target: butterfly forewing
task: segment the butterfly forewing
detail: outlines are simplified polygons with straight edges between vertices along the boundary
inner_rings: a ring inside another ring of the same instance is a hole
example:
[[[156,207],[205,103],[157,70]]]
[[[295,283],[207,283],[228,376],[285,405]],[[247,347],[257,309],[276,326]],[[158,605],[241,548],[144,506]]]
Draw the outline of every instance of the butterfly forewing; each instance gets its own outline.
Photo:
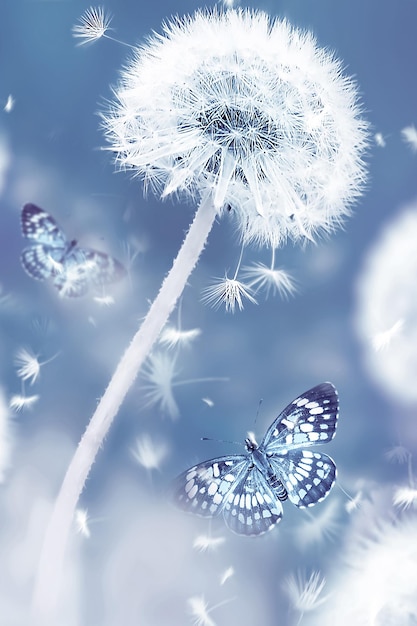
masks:
[[[34,239],[37,243],[58,247],[66,248],[68,242],[65,235],[56,222],[53,217],[43,210],[32,203],[28,203],[23,206],[21,217],[21,222],[22,232],[25,237],[29,239]]]
[[[181,474],[175,481],[173,487],[173,496],[176,503],[181,509],[202,516],[212,517],[220,513],[233,484],[241,475],[246,473],[250,458],[246,455],[232,455],[213,459],[194,466]]]
[[[336,476],[336,467],[333,461],[328,455],[307,450],[298,450],[293,450],[281,455],[276,454],[268,460],[284,484],[290,501],[295,505],[300,508],[311,506],[324,499],[329,492],[334,483]]]
[[[330,383],[326,382],[316,386],[299,396],[283,410],[268,430],[261,445],[262,449],[269,455],[284,448],[293,449],[328,442],[334,437],[338,414],[338,396],[335,387]]]

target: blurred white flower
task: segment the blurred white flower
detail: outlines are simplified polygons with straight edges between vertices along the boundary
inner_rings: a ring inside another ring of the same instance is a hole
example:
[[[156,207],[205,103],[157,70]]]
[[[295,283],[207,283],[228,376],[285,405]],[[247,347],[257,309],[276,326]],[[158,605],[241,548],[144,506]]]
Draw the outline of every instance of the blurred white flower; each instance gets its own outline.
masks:
[[[388,329],[384,331],[380,332],[376,334],[372,337],[372,343],[375,350],[379,351],[388,347],[394,337],[398,335],[403,327],[404,323],[404,319],[399,319]]]
[[[393,500],[393,504],[398,507],[403,509],[407,509],[411,507],[417,508],[417,489],[413,488],[406,486],[408,487],[401,487],[396,489],[394,495]]]
[[[223,303],[227,312],[235,312],[236,306],[240,310],[244,309],[243,299],[247,299],[254,304],[258,304],[253,296],[250,287],[235,278],[229,279],[226,274],[223,279],[218,279],[211,285],[203,289],[201,300],[217,310]]]
[[[368,253],[357,281],[356,328],[364,346],[364,357],[367,369],[372,377],[380,386],[384,393],[390,393],[400,404],[415,403],[417,399],[417,331],[417,201],[399,212],[384,228]],[[386,348],[376,351],[375,347],[382,347]]]
[[[90,538],[91,534],[88,524],[89,519],[88,514],[86,509],[77,509],[75,512],[75,523],[77,532],[83,535],[86,538]]]
[[[77,45],[83,45],[92,43],[104,36],[109,29],[112,17],[106,14],[103,7],[91,7],[85,11],[79,20],[79,24],[73,26],[72,31],[74,37],[80,39]]]
[[[14,107],[15,101],[12,95],[10,94],[7,99],[6,103],[4,107],[4,111],[8,113],[12,111]]]
[[[325,626],[352,626],[352,624],[375,626],[410,626],[417,623],[417,517],[411,513],[396,522],[386,522],[387,516],[384,512],[384,520],[380,517],[376,525],[368,516],[352,535],[344,550],[339,551],[344,562],[337,561],[332,579],[333,583],[328,601],[320,614],[320,625]]]
[[[243,267],[244,277],[249,280],[248,286],[257,291],[261,289],[265,289],[267,299],[271,291],[273,296],[277,294],[285,298],[295,293],[296,289],[294,281],[290,275],[286,270],[274,268],[274,266],[269,267],[262,263],[256,263],[251,266]]]
[[[5,474],[10,465],[11,457],[12,440],[11,425],[9,410],[5,394],[2,388],[0,388],[0,483],[4,482],[5,478]]]
[[[327,600],[327,596],[323,597],[322,592],[326,582],[324,577],[321,577],[320,572],[313,571],[308,580],[303,572],[297,572],[297,575],[290,575],[286,580],[283,587],[289,598],[292,607],[299,612],[303,616],[305,612],[313,611]]]
[[[168,325],[162,332],[158,342],[165,345],[169,348],[173,348],[179,346],[187,346],[199,336],[201,335],[201,329],[197,328],[186,330],[181,330],[181,329],[171,325]]]
[[[136,439],[136,443],[135,447],[131,452],[136,461],[143,467],[148,470],[159,469],[162,462],[167,455],[168,449],[165,444],[156,444],[148,435],[144,434]]]
[[[35,403],[39,400],[40,395],[33,395],[29,396],[18,394],[14,394],[10,399],[9,404],[10,408],[18,412],[24,409],[31,409]]]
[[[325,541],[333,540],[337,536],[340,531],[341,526],[339,516],[340,505],[338,500],[335,498],[330,500],[318,510],[313,513],[307,510],[305,512],[306,521],[300,521],[294,529],[297,545],[302,549],[306,549],[312,545],[319,544]]]
[[[312,35],[294,28],[286,21],[271,21],[265,12],[245,10],[229,10],[225,12],[197,12],[192,16],[165,24],[163,35],[155,35],[137,51],[123,72],[121,81],[115,92],[117,100],[103,117],[107,137],[121,167],[131,168],[144,179],[145,187],[150,186],[165,196],[178,193],[201,197],[209,193],[218,211],[227,206],[236,220],[244,241],[252,240],[276,246],[288,236],[294,239],[308,237],[320,230],[332,230],[349,212],[349,206],[360,194],[364,180],[364,166],[361,158],[366,142],[366,124],[361,119],[354,82],[341,74],[341,65],[332,54],[318,47]]]
[[[234,575],[234,568],[231,566],[230,566],[223,572],[220,578],[220,584],[222,585]]]
[[[409,125],[411,126],[406,127],[401,130],[401,134],[403,139],[409,146],[413,153],[417,153],[417,130],[414,125]]]
[[[225,542],[225,537],[213,537],[209,535],[200,535],[196,537],[193,543],[193,548],[194,548],[202,552],[213,551],[217,549],[221,545]]]
[[[377,146],[382,148],[386,146],[386,142],[384,136],[382,135],[383,134],[379,132],[374,134],[374,139]]]

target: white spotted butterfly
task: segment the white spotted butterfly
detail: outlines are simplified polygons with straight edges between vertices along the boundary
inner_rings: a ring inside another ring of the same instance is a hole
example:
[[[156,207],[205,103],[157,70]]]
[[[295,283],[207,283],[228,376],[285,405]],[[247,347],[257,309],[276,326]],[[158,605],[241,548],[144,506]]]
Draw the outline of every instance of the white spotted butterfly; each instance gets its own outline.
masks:
[[[338,415],[338,398],[336,389],[331,383],[325,382],[307,391],[287,406],[270,426],[261,444],[256,443],[253,434],[249,433],[245,441],[247,454],[225,456],[209,460],[194,466],[181,474],[174,482],[174,501],[182,510],[206,517],[213,517],[222,513],[226,524],[235,533],[249,536],[259,535],[273,528],[282,518],[283,510],[281,502],[288,498],[294,505],[300,508],[313,506],[327,496],[336,479],[336,465],[329,455],[302,449],[307,446],[331,441],[335,434]]]
[[[32,203],[28,203],[23,206],[21,217],[21,223],[23,236],[34,241],[33,245],[23,250],[21,260],[23,267],[29,276],[38,280],[51,279],[61,296],[72,297],[79,297],[84,295],[91,289],[98,288],[121,279],[126,275],[126,270],[120,262],[106,254],[95,250],[79,247],[75,240],[69,241],[52,216]]]

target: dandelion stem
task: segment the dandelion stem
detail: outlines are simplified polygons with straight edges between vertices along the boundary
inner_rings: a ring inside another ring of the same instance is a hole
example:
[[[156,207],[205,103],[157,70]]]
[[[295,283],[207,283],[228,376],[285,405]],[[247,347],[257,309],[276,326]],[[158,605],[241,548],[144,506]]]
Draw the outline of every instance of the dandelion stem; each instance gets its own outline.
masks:
[[[182,293],[187,281],[199,258],[215,220],[216,214],[211,195],[209,194],[203,198],[181,248],[169,273],[164,280],[159,292],[142,324],[120,361],[107,388],[80,441],[68,468],[55,503],[46,533],[39,563],[33,601],[33,612],[36,623],[45,626],[56,623],[53,614],[56,608],[59,591],[59,583],[68,537],[79,497],[97,453],[127,393]]]

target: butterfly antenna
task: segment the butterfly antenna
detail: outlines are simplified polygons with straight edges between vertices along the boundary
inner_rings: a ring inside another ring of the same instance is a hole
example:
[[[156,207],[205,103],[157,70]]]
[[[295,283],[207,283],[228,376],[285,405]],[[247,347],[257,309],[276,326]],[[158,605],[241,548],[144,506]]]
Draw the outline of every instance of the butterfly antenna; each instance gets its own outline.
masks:
[[[257,410],[254,422],[254,426],[256,424],[258,417],[260,413],[260,409],[263,401],[263,399],[262,397],[259,401]]]
[[[215,441],[221,443],[227,443],[239,445],[242,445],[242,442],[239,442],[227,440],[223,440],[207,437],[202,437],[201,440],[204,441]]]

